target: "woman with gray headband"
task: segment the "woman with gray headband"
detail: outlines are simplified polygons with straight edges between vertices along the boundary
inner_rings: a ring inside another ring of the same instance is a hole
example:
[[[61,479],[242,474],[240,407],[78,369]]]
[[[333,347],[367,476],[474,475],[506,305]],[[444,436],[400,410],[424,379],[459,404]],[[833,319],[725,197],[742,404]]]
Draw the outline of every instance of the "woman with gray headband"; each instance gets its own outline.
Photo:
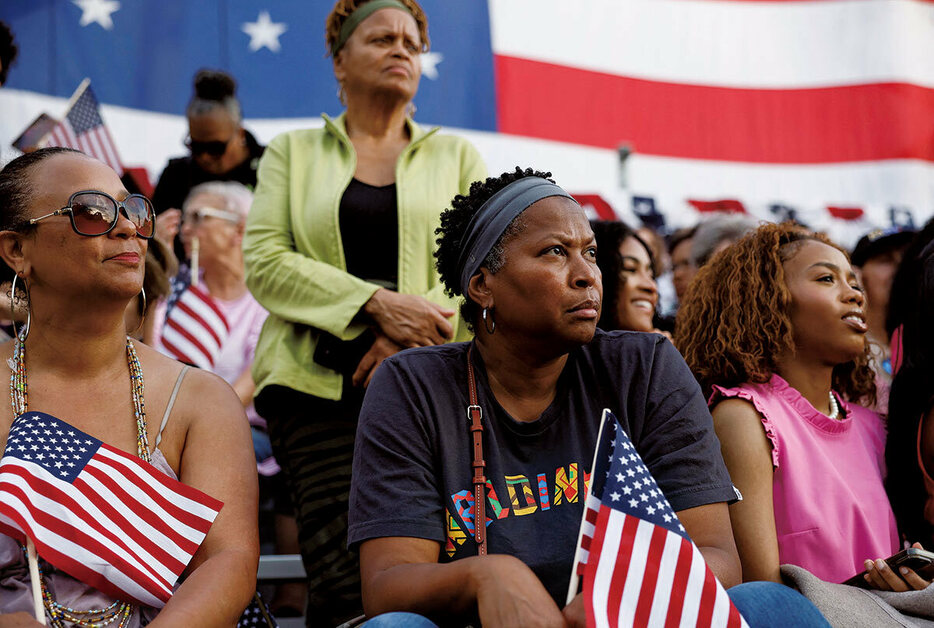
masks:
[[[257,387],[255,408],[267,420],[274,451],[289,481],[298,517],[301,549],[309,581],[308,619],[316,625],[333,625],[360,612],[358,556],[346,550],[346,517],[354,433],[365,386],[383,358],[407,347],[434,345],[467,334],[432,265],[433,235],[444,207],[454,195],[466,193],[471,182],[486,175],[478,152],[465,140],[420,127],[410,118],[421,73],[421,53],[428,50],[427,18],[415,0],[338,0],[326,21],[326,40],[345,113],[334,119],[324,115],[324,128],[288,132],[272,140],[261,162],[254,204],[248,218],[244,244],[248,287],[270,314],[258,343],[253,371]]]
[[[450,294],[464,296],[461,314],[476,331],[475,341],[410,350],[385,360],[372,381],[361,412],[354,460],[350,507],[349,543],[360,551],[364,605],[368,616],[403,610],[456,626],[479,620],[484,626],[585,625],[581,594],[564,608],[601,413],[607,407],[616,415],[713,572],[727,587],[741,581],[740,565],[731,533],[727,502],[736,499],[700,389],[676,349],[660,334],[598,331],[602,292],[593,232],[583,209],[545,173],[519,170],[472,184],[469,197],[457,197],[443,215],[436,259],[441,278]],[[730,594],[745,616],[754,618],[758,593]],[[481,408],[482,444],[478,453],[468,406]],[[484,544],[476,542],[475,518],[486,519]],[[370,621],[377,627],[396,619],[393,614]],[[787,588],[793,603],[805,601]]]

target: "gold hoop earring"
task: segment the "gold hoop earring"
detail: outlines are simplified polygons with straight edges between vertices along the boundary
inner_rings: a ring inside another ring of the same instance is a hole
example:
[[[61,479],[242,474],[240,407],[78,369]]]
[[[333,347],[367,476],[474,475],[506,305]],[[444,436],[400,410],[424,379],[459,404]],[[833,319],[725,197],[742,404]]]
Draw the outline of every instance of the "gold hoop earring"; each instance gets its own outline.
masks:
[[[140,311],[140,321],[137,327],[131,332],[131,336],[136,334],[143,328],[145,321],[147,305],[147,300],[144,285],[141,289],[140,295],[142,298],[142,305]]]
[[[24,292],[26,296],[27,319],[25,328],[22,331],[22,338],[20,338],[20,332],[17,330],[15,320],[16,316],[14,303],[16,299],[16,283],[19,277],[19,273],[15,273],[11,286],[10,295],[10,302],[11,324],[12,324],[15,338],[19,338],[21,342],[24,342],[31,328],[31,309],[28,288],[24,278],[24,285],[26,285]]]
[[[495,332],[496,324],[491,308],[484,307],[482,311],[481,316],[483,321],[484,327],[488,334],[492,335]]]
[[[346,106],[346,99],[344,89],[342,84],[339,84],[337,92],[338,99],[343,106]]]

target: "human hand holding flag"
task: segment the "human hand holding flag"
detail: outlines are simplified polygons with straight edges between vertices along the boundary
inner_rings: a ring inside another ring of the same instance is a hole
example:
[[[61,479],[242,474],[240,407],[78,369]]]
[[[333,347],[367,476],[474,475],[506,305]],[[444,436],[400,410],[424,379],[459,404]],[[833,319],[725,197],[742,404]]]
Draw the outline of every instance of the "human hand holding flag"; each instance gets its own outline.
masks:
[[[580,576],[584,577],[584,598],[588,626],[722,626],[730,628],[748,628],[746,623],[688,535],[626,433],[609,410],[604,410],[594,458],[592,479],[588,491],[568,595],[569,604],[576,593]]]

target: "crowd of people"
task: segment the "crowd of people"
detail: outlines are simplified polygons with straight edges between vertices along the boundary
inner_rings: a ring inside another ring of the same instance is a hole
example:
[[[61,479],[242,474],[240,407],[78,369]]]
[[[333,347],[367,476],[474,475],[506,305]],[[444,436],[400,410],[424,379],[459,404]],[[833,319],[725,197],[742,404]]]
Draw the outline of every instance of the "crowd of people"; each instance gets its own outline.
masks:
[[[189,155],[169,161],[150,200],[128,191],[110,168],[72,149],[46,148],[15,158],[0,170],[0,255],[10,300],[11,338],[2,346],[14,403],[0,414],[0,449],[28,402],[225,504],[163,608],[116,599],[40,555],[37,584],[23,544],[0,535],[0,626],[34,626],[32,590],[40,583],[46,618],[55,626],[234,626],[249,605],[267,606],[255,593],[259,550],[300,553],[308,581],[280,588],[270,602],[273,616],[304,615],[307,625],[438,626],[586,626],[583,595],[566,599],[602,411],[611,409],[709,567],[749,625],[865,625],[858,606],[841,610],[833,598],[858,585],[879,592],[873,601],[893,622],[934,621],[934,574],[888,564],[885,559],[910,546],[934,548],[934,374],[934,220],[920,230],[893,228],[866,233],[851,253],[801,223],[760,224],[743,215],[717,215],[668,235],[614,221],[593,221],[547,171],[520,168],[489,178],[479,153],[466,140],[417,125],[412,104],[421,76],[420,55],[429,50],[428,18],[415,0],[337,0],[324,28],[344,112],[319,128],[286,132],[262,147],[244,127],[234,79],[222,71],[199,71],[187,110]],[[799,572],[837,588],[828,603]],[[659,282],[672,286],[676,301],[662,307]],[[471,428],[468,408],[480,408],[481,423]],[[260,510],[274,515],[275,526],[260,526]]]

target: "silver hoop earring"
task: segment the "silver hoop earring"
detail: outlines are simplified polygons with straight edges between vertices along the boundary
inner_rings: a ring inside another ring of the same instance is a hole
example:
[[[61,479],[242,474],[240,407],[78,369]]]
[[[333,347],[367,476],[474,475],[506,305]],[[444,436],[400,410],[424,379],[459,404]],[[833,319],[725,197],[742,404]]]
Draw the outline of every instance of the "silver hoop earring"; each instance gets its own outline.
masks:
[[[483,308],[481,315],[483,321],[484,327],[487,333],[492,335],[495,331],[496,323],[491,310],[488,308]]]
[[[410,118],[414,118],[414,116],[417,110],[417,107],[413,101],[410,101],[407,106],[406,109],[407,116]]]
[[[10,294],[10,302],[11,324],[12,324],[15,338],[19,338],[21,342],[25,341],[31,327],[31,309],[29,301],[28,286],[25,289],[27,308],[27,320],[25,328],[22,331],[22,338],[20,338],[20,332],[17,330],[15,321],[16,315],[14,306],[16,298],[15,294],[16,290],[16,283],[19,277],[18,272],[14,277],[11,287]]]

